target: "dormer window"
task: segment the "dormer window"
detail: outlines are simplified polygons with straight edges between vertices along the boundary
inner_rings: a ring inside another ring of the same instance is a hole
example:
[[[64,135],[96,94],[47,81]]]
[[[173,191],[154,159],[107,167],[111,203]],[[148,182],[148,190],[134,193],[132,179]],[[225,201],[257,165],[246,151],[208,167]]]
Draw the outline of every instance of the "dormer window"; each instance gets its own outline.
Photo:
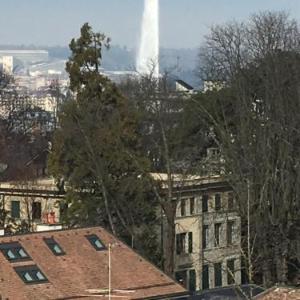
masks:
[[[20,243],[16,242],[12,242],[14,243],[6,243],[0,244],[0,250],[7,259],[12,262],[16,261],[25,260],[29,260],[31,259],[25,250]]]
[[[86,237],[94,248],[98,251],[103,250],[107,249],[106,248],[104,244],[102,242],[98,237],[97,235],[90,235],[86,236]]]

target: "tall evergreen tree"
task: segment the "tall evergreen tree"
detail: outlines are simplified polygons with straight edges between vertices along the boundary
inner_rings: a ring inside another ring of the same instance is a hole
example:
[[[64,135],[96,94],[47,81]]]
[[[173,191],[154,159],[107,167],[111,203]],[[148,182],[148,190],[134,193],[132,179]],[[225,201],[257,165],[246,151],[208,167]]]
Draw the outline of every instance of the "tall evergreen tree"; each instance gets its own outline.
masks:
[[[81,37],[71,40],[70,47],[72,54],[66,68],[70,78],[70,87],[73,93],[73,98],[68,100],[62,108],[59,120],[59,126],[55,135],[53,150],[49,163],[52,174],[60,181],[65,180],[67,188],[67,197],[69,206],[66,220],[71,224],[87,224],[94,225],[98,224],[106,226],[115,234],[137,240],[136,228],[144,224],[151,225],[155,220],[154,210],[155,206],[149,199],[149,188],[140,171],[140,164],[147,170],[147,164],[140,154],[140,145],[137,130],[137,116],[134,109],[120,93],[115,85],[108,79],[100,74],[101,55],[102,47],[109,47],[109,39],[100,33],[94,33],[88,24],[84,24],[81,30]]]

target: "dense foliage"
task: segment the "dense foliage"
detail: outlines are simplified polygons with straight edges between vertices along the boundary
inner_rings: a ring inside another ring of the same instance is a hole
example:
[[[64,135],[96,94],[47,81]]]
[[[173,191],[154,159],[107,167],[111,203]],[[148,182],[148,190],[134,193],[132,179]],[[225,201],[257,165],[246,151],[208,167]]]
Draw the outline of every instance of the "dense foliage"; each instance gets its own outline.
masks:
[[[51,172],[58,180],[67,182],[67,199],[69,207],[64,219],[71,225],[101,225],[110,229],[113,233],[126,239],[141,249],[146,254],[152,239],[142,240],[137,237],[143,235],[145,230],[154,225],[156,220],[155,209],[155,202],[151,196],[150,187],[147,180],[144,180],[144,173],[147,168],[147,161],[140,155],[140,141],[137,132],[137,115],[135,110],[121,94],[112,82],[100,74],[101,52],[103,47],[108,47],[109,41],[103,34],[93,32],[89,24],[82,26],[80,38],[71,40],[70,47],[72,54],[67,64],[67,70],[70,76],[70,84],[73,95],[63,106],[59,119],[59,128],[55,133],[54,147],[49,163]],[[143,243],[147,243],[148,247],[143,247]],[[151,247],[155,247],[155,240]],[[155,253],[152,258],[155,259]]]

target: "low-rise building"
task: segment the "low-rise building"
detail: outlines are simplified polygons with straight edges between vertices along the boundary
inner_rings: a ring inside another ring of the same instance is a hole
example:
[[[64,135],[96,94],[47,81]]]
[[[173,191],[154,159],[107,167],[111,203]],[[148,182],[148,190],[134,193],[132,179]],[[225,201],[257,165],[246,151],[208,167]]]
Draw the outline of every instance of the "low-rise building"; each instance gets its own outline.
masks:
[[[28,230],[35,231],[38,224],[55,224],[60,222],[60,215],[62,207],[60,203],[64,196],[64,191],[59,190],[53,178],[42,178],[37,180],[25,181],[20,181],[0,182],[0,192],[1,206],[5,213],[5,220],[2,220],[4,227],[6,227],[13,231],[23,224],[28,225]]]
[[[174,201],[178,201],[175,222],[176,239],[175,268],[175,273],[176,279],[184,285],[189,290],[199,290],[225,286],[241,283],[241,220],[237,212],[233,190],[226,180],[220,175],[210,176],[206,177],[177,175],[172,177],[173,185],[173,193]],[[166,181],[166,175],[156,175],[156,179],[160,178],[161,182]]]

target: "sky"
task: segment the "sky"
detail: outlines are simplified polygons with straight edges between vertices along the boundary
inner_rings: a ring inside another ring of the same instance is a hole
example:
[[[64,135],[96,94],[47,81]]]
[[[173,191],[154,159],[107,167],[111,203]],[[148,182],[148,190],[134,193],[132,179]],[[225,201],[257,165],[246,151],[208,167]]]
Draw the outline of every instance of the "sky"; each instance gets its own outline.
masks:
[[[89,22],[95,31],[100,31],[111,37],[112,43],[131,48],[136,48],[139,42],[144,0],[0,0],[1,15],[0,20],[0,45],[8,45],[28,45],[32,44],[40,46],[66,46],[72,38],[79,36],[79,30],[83,23]],[[190,48],[199,47],[204,36],[209,30],[210,26],[232,20],[246,20],[251,14],[261,11],[269,10],[273,11],[284,10],[300,22],[300,0],[160,0],[160,42],[162,47],[171,48]]]

